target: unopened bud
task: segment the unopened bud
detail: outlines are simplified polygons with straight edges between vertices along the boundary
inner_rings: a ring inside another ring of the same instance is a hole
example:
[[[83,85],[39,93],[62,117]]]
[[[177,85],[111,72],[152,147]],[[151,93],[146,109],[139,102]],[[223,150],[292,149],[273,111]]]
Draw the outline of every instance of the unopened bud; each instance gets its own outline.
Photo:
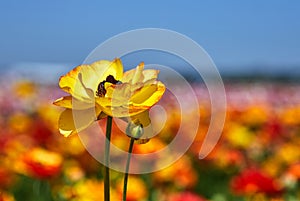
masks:
[[[143,126],[140,124],[137,125],[131,122],[130,122],[127,127],[126,130],[126,134],[130,137],[135,138],[133,139],[138,139],[143,135],[144,131]]]

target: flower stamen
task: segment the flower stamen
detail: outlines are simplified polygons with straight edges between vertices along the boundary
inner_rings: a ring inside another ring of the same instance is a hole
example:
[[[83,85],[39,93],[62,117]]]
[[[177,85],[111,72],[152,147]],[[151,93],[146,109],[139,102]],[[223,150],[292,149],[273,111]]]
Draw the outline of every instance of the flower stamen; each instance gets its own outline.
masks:
[[[123,83],[122,82],[117,80],[111,75],[107,76],[106,80],[103,81],[99,83],[96,93],[97,96],[100,97],[104,97],[106,93],[105,84],[107,82],[118,85],[119,84]]]

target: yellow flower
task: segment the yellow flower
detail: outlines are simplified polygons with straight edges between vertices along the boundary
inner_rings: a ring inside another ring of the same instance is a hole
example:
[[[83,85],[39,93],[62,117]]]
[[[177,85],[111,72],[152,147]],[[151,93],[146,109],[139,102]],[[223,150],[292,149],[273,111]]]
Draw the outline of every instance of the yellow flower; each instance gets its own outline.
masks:
[[[226,138],[233,146],[243,148],[248,148],[253,142],[253,141],[255,137],[254,133],[247,128],[246,126],[239,124],[232,123],[229,127],[229,129],[227,133]]]
[[[14,91],[17,96],[18,97],[23,99],[32,97],[36,94],[37,90],[37,88],[33,82],[24,80],[25,81],[20,81],[16,83],[15,83],[14,87]]]
[[[95,62],[89,65],[82,65],[75,68],[59,79],[59,87],[70,95],[63,97],[54,102],[55,105],[66,108],[59,117],[59,132],[65,136],[79,132],[86,128],[95,121],[108,116],[121,118],[126,117],[132,122],[141,124],[145,127],[149,125],[150,121],[148,111],[151,107],[160,100],[165,90],[164,84],[157,80],[159,71],[151,69],[144,70],[144,63],[139,64],[136,68],[126,72],[123,75],[123,66],[119,58],[112,61],[103,60]]]
[[[75,201],[87,201],[104,200],[104,191],[100,190],[104,188],[104,184],[103,181],[98,181],[94,179],[86,179],[76,182],[70,186],[68,185],[58,186],[55,190],[57,195],[64,200]],[[116,189],[111,189],[110,192],[110,199],[111,201],[115,201],[120,200],[118,194],[115,190]]]

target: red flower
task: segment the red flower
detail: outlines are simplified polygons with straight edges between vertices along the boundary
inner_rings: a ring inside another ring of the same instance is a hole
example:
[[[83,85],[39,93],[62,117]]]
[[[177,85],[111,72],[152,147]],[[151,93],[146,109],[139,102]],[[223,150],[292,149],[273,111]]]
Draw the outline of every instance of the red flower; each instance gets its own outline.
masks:
[[[233,178],[231,182],[231,187],[234,193],[241,195],[249,195],[257,193],[262,193],[270,195],[278,194],[282,191],[280,187],[273,178],[270,177],[255,169],[247,169],[249,170],[244,170],[241,174]]]

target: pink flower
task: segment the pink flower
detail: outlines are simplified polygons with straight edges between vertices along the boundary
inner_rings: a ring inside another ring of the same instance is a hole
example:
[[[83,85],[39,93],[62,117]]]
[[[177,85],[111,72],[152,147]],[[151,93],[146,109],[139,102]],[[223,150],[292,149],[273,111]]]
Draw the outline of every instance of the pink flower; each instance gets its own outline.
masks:
[[[202,197],[194,193],[190,192],[181,192],[183,193],[174,194],[168,197],[167,201],[205,201],[207,200]]]

